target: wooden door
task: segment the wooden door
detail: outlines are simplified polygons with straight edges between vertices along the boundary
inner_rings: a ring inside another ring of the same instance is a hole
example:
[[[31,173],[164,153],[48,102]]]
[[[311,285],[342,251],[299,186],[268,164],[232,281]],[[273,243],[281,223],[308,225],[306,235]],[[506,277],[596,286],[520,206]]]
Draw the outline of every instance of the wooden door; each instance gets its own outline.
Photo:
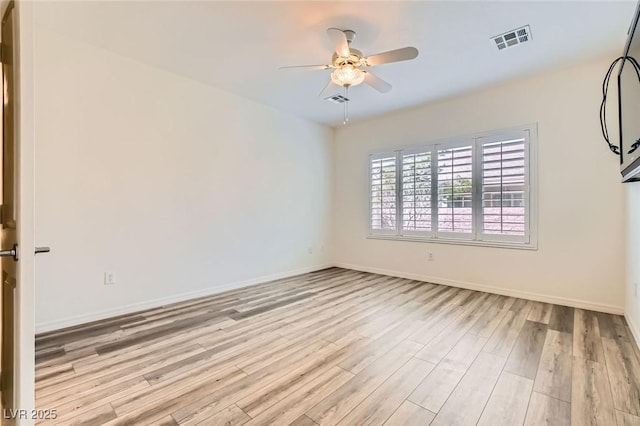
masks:
[[[10,250],[16,247],[17,239],[16,226],[17,220],[16,203],[17,163],[15,159],[15,115],[16,101],[15,97],[14,38],[15,23],[14,18],[14,2],[8,5],[2,21],[2,46],[1,53],[3,76],[3,139],[2,162],[3,166],[2,181],[2,202],[1,217],[2,226],[1,239],[2,251]],[[0,361],[1,375],[2,405],[6,408],[14,408],[14,333],[15,317],[14,302],[16,282],[17,260],[17,252],[15,256],[2,256],[1,261],[2,276],[1,305],[2,312]]]

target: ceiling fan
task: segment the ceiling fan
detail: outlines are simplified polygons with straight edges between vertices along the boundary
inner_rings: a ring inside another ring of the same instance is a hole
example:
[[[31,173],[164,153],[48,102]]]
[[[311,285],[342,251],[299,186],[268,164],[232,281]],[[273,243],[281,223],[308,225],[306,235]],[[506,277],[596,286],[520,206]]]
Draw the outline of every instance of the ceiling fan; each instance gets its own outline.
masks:
[[[418,50],[414,47],[406,47],[372,55],[366,57],[358,50],[349,47],[357,34],[351,30],[342,30],[335,28],[328,28],[327,33],[334,47],[331,63],[327,65],[312,65],[290,66],[281,67],[281,69],[294,68],[302,68],[328,70],[333,70],[328,83],[318,96],[322,96],[332,89],[344,88],[344,96],[342,100],[344,104],[344,124],[348,121],[348,105],[349,100],[348,93],[349,87],[365,83],[382,93],[390,92],[392,86],[369,71],[364,69],[383,64],[414,59],[418,56]]]

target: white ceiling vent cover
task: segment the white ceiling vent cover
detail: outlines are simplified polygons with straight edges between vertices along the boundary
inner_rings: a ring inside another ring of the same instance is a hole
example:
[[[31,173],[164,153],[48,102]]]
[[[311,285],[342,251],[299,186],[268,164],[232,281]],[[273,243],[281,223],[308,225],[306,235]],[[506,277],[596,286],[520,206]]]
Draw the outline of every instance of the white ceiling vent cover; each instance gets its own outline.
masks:
[[[337,104],[341,104],[349,101],[349,99],[342,95],[336,95],[325,98],[325,100]]]
[[[531,36],[530,27],[527,25],[491,38],[494,42],[498,50],[503,50],[509,47],[512,47],[526,42],[531,40]]]

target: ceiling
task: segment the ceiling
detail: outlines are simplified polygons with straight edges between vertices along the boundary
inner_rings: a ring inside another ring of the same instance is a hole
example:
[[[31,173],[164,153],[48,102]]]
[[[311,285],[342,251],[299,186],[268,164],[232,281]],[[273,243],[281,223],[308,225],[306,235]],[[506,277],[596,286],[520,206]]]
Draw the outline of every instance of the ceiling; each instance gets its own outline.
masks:
[[[425,103],[532,73],[608,56],[614,57],[622,52],[636,1],[512,2],[404,1],[375,2],[363,1],[260,1],[256,2],[236,1],[143,1],[139,2],[89,1],[63,2],[37,2],[35,22],[55,31],[103,48],[323,124],[338,125],[342,123],[342,108],[317,96],[329,79],[328,70],[278,70],[282,65],[329,64],[332,52],[326,29],[330,27],[353,30],[358,34],[352,46],[367,55],[407,46],[416,46],[420,52],[416,60],[378,66],[370,70],[393,85],[392,92],[382,94],[365,85],[351,88],[350,116],[353,121]],[[497,50],[490,37],[527,24],[531,27],[532,41],[501,51]]]

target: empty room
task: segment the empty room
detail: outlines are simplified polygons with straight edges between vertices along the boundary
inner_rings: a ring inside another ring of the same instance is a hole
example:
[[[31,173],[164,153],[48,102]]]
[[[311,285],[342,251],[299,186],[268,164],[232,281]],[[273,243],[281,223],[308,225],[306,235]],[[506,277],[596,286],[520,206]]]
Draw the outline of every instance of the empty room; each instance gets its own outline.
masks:
[[[638,1],[18,1],[1,1],[3,90],[1,376],[3,425],[582,425],[640,426],[640,30]]]

